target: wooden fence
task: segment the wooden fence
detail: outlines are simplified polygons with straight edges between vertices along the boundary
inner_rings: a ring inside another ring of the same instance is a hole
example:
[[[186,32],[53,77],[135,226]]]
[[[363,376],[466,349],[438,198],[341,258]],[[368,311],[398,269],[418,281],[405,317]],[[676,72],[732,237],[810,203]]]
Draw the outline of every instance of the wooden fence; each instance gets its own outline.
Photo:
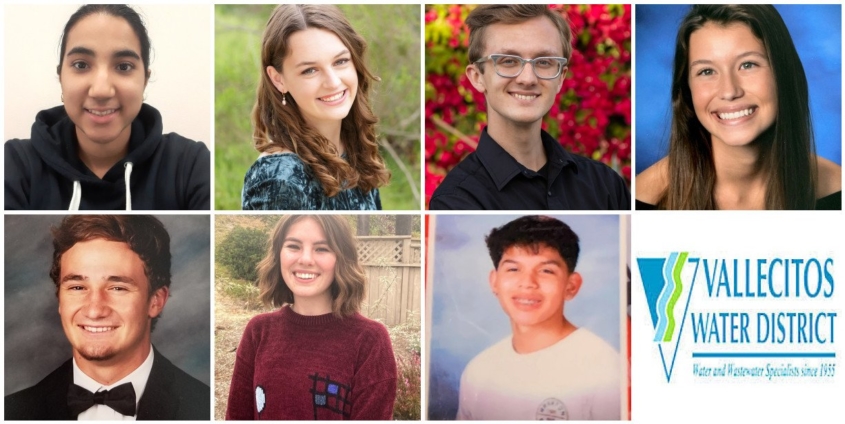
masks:
[[[413,239],[409,236],[357,236],[359,261],[363,266],[368,277],[367,295],[361,313],[388,326],[403,324],[411,320],[419,326],[421,305],[420,291],[421,277],[421,244],[419,239]]]

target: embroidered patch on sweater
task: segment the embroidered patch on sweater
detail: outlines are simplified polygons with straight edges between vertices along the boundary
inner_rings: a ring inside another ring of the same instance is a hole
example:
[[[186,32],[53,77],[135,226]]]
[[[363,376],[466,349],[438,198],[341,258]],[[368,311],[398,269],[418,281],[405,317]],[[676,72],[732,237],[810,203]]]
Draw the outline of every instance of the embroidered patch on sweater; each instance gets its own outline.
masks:
[[[314,410],[314,419],[318,419],[318,409],[324,408],[341,415],[345,417],[349,417],[351,413],[351,406],[348,400],[350,392],[350,387],[340,382],[332,380],[328,375],[323,376],[316,373],[308,376],[312,381],[312,387],[310,391],[312,395]]]
[[[260,414],[264,410],[265,404],[266,399],[264,389],[260,386],[256,386],[255,391],[257,412]]]

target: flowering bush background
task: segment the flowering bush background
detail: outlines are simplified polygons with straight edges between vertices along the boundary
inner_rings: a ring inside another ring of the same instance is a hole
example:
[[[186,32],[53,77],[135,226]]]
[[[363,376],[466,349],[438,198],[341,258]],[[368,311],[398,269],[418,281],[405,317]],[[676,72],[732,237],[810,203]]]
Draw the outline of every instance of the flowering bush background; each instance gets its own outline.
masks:
[[[542,126],[569,151],[596,159],[610,165],[630,183],[631,125],[631,5],[550,5],[569,22],[573,33],[573,53],[563,87]],[[463,21],[475,5],[427,5],[425,17],[426,78],[425,93],[426,203],[447,172],[476,148],[480,131],[486,123],[485,97],[473,88],[465,74],[469,31]]]

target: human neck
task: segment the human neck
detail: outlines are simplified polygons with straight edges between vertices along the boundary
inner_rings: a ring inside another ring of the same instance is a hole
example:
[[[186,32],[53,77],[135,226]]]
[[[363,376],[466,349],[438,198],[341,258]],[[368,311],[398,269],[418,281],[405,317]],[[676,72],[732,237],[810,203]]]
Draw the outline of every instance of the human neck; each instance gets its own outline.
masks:
[[[78,151],[78,155],[81,161],[98,177],[102,179],[104,176],[116,163],[125,158],[128,153],[128,147],[131,131],[131,127],[127,127],[117,138],[111,142],[103,144],[93,142],[77,128],[76,133],[79,147]]]
[[[514,350],[520,354],[526,354],[535,352],[546,348],[553,345],[573,333],[577,328],[561,314],[560,319],[556,319],[530,326],[521,326],[512,322],[512,328],[513,336],[512,341]]]
[[[765,202],[768,174],[763,168],[763,161],[759,146],[754,144],[747,146],[727,146],[713,142],[713,158],[716,176],[714,191],[714,199],[719,209],[765,209]]]
[[[324,315],[332,312],[332,299],[328,296],[316,296],[301,298],[297,298],[295,295],[294,302],[290,307],[297,314],[305,316],[313,316]]]
[[[491,115],[488,123],[487,132],[496,142],[518,162],[527,168],[536,171],[544,166],[547,160],[541,137],[541,121],[525,124],[516,123],[502,119],[496,119],[495,115]]]
[[[317,132],[328,140],[337,149],[338,155],[342,155],[346,151],[341,140],[341,135],[342,121],[334,121],[313,123],[309,123]]]
[[[105,386],[111,385],[129,375],[141,366],[150,354],[151,345],[147,339],[138,350],[128,357],[122,356],[104,360],[87,360],[79,353],[74,350],[74,358],[77,365],[82,372],[92,379]]]

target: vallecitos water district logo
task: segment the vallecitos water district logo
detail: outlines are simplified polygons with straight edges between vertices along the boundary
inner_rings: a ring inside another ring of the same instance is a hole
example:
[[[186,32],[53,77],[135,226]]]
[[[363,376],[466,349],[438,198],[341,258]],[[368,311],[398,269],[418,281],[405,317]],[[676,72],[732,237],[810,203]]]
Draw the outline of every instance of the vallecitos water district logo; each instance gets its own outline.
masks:
[[[638,257],[637,263],[654,331],[653,342],[661,359],[666,382],[671,382],[679,354],[686,364],[690,358],[693,378],[713,380],[742,379],[773,383],[798,379],[811,380],[832,379],[835,375],[836,356],[834,326],[838,311],[834,299],[833,259],[829,257],[791,257],[755,258],[712,257],[686,252],[672,252],[664,257]]]

